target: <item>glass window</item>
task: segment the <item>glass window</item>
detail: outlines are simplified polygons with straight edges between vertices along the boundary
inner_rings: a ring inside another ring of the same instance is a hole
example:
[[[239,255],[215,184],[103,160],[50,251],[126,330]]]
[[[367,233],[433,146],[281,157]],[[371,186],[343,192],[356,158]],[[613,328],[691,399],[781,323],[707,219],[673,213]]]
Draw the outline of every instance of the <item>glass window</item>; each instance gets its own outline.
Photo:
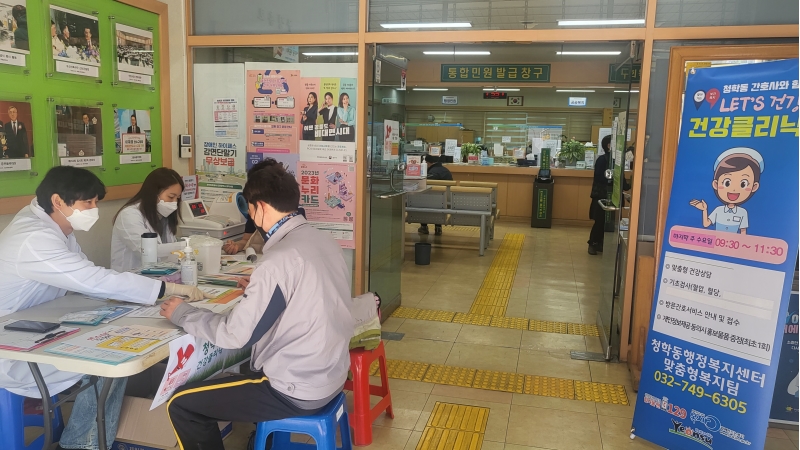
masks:
[[[754,25],[787,24],[798,24],[798,0],[761,0],[757,1],[747,0],[658,0],[656,11],[656,27],[723,26]]]
[[[274,47],[211,47],[194,49],[194,64],[206,64],[258,62],[294,62],[290,58],[291,54],[295,53],[299,63],[358,63],[357,46],[304,46],[300,47]]]
[[[369,0],[369,31],[417,31],[422,28],[439,30],[450,29],[505,30],[518,29],[547,29],[569,27],[587,28],[608,27],[643,27],[646,8],[646,0],[539,0],[535,1],[523,0],[500,0],[488,1],[460,0],[450,1],[408,0],[400,2],[396,0]],[[562,21],[578,21],[566,24]]]
[[[295,0],[287,2],[268,2],[253,0],[193,0],[193,34],[198,35],[282,34],[358,32],[358,0]]]

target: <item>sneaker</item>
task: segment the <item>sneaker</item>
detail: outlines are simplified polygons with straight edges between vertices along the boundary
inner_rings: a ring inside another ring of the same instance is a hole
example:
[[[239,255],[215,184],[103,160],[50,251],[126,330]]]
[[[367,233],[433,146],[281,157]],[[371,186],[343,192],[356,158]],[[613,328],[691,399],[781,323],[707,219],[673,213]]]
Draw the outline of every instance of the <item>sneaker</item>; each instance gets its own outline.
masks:
[[[437,236],[441,236],[442,234],[442,226],[438,225],[436,226],[435,227],[435,235]]]
[[[591,255],[597,255],[598,253],[594,246],[590,244],[589,243],[588,250],[588,254]]]
[[[418,233],[428,235],[429,233],[429,231],[427,227],[419,227],[418,229]]]

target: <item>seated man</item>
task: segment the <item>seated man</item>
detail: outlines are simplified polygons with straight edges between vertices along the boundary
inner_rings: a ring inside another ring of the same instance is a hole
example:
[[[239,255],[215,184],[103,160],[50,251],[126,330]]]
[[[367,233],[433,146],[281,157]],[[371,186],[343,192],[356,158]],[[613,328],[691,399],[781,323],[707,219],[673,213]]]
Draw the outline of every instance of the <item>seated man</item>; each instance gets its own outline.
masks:
[[[164,295],[186,295],[195,300],[203,298],[203,293],[194,287],[166,283],[131,273],[120,273],[94,265],[81,251],[74,234],[74,230],[88,231],[98,219],[97,202],[105,196],[104,184],[89,170],[60,165],[50,170],[36,189],[36,196],[29,205],[23,208],[0,234],[0,317],[54,300],[72,291],[100,298],[107,298],[150,305]],[[60,440],[61,449],[97,449],[96,398],[94,390],[88,389],[77,396],[70,419]],[[0,359],[0,387],[18,395],[37,398],[41,397],[27,362]],[[90,380],[81,374],[61,371],[50,365],[40,363],[39,367],[51,395],[58,394],[83,379],[84,384]],[[106,405],[106,430],[110,440],[115,436],[126,378],[114,379]]]
[[[354,331],[354,321],[349,310],[351,273],[338,244],[330,235],[311,226],[298,212],[300,193],[297,181],[275,161],[250,176],[244,189],[250,216],[265,239],[264,254],[252,274],[243,299],[225,315],[195,308],[173,297],[162,304],[162,315],[192,335],[205,339],[220,347],[232,349],[252,347],[251,366],[258,375],[251,377],[234,377],[187,384],[177,391],[168,403],[169,416],[179,441],[179,447],[185,450],[224,450],[217,421],[259,422],[315,414],[342,391],[349,367],[348,345]]]
[[[425,159],[427,166],[427,179],[434,180],[442,180],[453,181],[453,177],[450,171],[440,163],[440,156],[426,155]],[[427,224],[419,224],[421,225],[417,232],[428,235],[429,233]],[[435,235],[442,235],[442,224],[435,224]]]

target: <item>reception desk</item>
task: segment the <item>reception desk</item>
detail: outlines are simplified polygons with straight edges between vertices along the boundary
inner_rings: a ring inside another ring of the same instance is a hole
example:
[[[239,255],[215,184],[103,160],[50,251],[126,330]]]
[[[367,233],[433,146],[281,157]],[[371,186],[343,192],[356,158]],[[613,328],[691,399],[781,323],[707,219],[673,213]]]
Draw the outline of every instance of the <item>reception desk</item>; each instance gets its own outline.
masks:
[[[539,171],[539,167],[495,166],[485,166],[461,164],[445,164],[457,181],[493,182],[498,184],[498,192],[497,205],[500,210],[500,220],[530,222],[532,213],[533,185],[535,178]],[[554,168],[550,171],[555,181],[552,214],[555,223],[591,226],[592,222],[588,217],[591,200],[590,196],[592,184],[593,170]]]

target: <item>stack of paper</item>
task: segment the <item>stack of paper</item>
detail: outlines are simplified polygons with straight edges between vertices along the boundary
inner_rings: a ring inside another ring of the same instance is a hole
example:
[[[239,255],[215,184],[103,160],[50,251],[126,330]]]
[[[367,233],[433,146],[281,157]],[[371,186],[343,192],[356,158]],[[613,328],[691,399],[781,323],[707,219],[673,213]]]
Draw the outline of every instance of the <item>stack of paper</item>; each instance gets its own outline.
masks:
[[[12,319],[0,323],[0,349],[18,351],[30,351],[49,344],[79,331],[79,328],[60,327],[45,333],[39,333],[5,330],[5,326],[16,321]]]
[[[98,361],[111,364],[117,364],[147,353],[177,337],[182,333],[178,330],[150,327],[140,325],[120,326],[113,326],[109,325],[92,332],[75,337],[46,350],[50,353]]]

